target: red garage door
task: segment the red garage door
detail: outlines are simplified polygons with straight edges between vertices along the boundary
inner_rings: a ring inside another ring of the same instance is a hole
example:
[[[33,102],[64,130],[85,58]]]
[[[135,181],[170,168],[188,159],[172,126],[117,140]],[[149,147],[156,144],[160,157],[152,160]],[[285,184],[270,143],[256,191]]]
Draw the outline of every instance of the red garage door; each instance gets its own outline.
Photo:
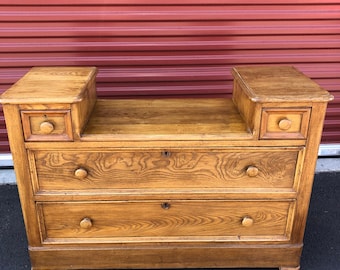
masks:
[[[230,96],[232,88],[231,67],[237,65],[274,65],[281,64],[294,65],[335,95],[335,100],[329,105],[323,137],[323,143],[340,143],[340,0],[279,0],[275,1],[263,0],[112,0],[58,0],[51,4],[44,0],[1,0],[0,7],[0,92],[4,91],[33,66],[95,65],[99,67],[98,82],[98,89],[100,97],[131,96]],[[0,118],[0,153],[9,152],[4,120],[1,111]]]

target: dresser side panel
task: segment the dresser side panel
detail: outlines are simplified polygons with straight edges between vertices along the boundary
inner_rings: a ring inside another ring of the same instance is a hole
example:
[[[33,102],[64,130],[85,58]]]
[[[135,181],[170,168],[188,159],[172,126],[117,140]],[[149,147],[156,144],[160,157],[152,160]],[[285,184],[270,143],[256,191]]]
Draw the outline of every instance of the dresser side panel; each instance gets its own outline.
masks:
[[[34,246],[41,246],[40,240],[39,225],[36,214],[36,208],[33,199],[33,190],[30,173],[29,164],[25,147],[20,115],[17,105],[4,105],[3,109],[6,121],[7,128],[10,146],[14,164],[17,184],[22,210],[29,245]]]
[[[87,123],[95,105],[97,100],[96,88],[96,84],[95,77],[92,77],[89,81],[85,91],[83,99],[79,102],[78,102],[71,104],[72,123],[74,128],[73,130],[75,139],[79,139],[80,135],[83,131]]]
[[[305,157],[303,163],[301,177],[298,188],[297,203],[296,211],[295,216],[295,221],[293,226],[293,230],[292,241],[296,243],[302,243],[304,235],[310,200],[314,178],[316,164],[321,136],[323,128],[324,117],[326,111],[327,103],[323,103],[314,103],[312,108],[309,127],[307,140],[306,145]]]
[[[260,106],[249,98],[242,87],[243,87],[237,79],[234,80],[233,97],[233,101],[238,109],[241,115],[246,122],[249,128],[253,134],[255,139],[256,137],[257,139],[259,133],[260,117]]]

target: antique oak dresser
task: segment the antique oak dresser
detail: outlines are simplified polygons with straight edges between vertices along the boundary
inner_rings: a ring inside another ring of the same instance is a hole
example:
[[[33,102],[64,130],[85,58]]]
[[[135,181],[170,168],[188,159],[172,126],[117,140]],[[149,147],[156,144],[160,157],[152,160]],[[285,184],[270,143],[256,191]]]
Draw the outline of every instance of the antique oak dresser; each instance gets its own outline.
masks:
[[[30,259],[34,270],[72,269],[228,268],[249,267],[277,267],[283,270],[299,269],[304,233],[316,162],[327,102],[333,98],[330,94],[293,67],[256,67],[247,66],[233,68],[234,85],[232,98],[142,99],[96,99],[96,67],[35,67],[1,96],[8,132],[29,246]]]

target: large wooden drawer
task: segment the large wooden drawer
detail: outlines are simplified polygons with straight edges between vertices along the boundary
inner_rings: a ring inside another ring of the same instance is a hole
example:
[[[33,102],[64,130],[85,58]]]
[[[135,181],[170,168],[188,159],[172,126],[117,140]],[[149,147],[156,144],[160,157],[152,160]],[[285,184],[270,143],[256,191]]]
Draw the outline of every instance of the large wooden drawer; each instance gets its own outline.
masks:
[[[53,202],[37,203],[40,215],[43,241],[52,243],[64,242],[68,243],[77,242],[81,243],[92,242],[152,242],[221,241],[281,241],[289,239],[292,221],[290,217],[295,205],[294,201],[241,201],[199,200],[178,200],[168,201],[153,200],[149,201],[126,201],[104,202]]]
[[[30,158],[35,181],[36,190],[74,190],[97,189],[144,189],[167,188],[276,188],[293,188],[298,159],[303,150],[297,148],[267,149],[258,149],[251,148],[239,150],[193,150],[149,151],[103,151],[99,152],[91,151],[82,152],[78,151],[30,151]]]

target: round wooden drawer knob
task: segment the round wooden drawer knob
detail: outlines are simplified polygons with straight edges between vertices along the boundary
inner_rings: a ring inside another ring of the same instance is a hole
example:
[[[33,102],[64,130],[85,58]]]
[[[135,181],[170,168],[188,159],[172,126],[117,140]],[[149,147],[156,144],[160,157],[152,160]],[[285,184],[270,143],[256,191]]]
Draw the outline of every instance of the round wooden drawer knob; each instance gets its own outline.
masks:
[[[258,175],[259,171],[259,169],[257,167],[253,166],[249,166],[246,170],[246,172],[247,176],[252,177],[254,177]]]
[[[87,217],[83,218],[80,222],[80,227],[84,229],[88,229],[92,227],[92,220],[90,218]]]
[[[292,125],[292,121],[291,120],[284,118],[286,119],[281,119],[278,124],[279,128],[282,130],[286,130],[290,129]]]
[[[40,129],[41,133],[46,135],[52,133],[53,129],[54,131],[54,127],[53,123],[52,123],[48,121],[45,121],[40,124]]]
[[[75,177],[76,177],[80,179],[83,179],[87,177],[88,173],[86,169],[82,168],[78,168],[77,171],[76,169],[74,173]]]
[[[246,217],[243,218],[241,224],[242,222],[242,226],[247,227],[249,227],[253,225],[254,221],[251,217],[246,216]]]

